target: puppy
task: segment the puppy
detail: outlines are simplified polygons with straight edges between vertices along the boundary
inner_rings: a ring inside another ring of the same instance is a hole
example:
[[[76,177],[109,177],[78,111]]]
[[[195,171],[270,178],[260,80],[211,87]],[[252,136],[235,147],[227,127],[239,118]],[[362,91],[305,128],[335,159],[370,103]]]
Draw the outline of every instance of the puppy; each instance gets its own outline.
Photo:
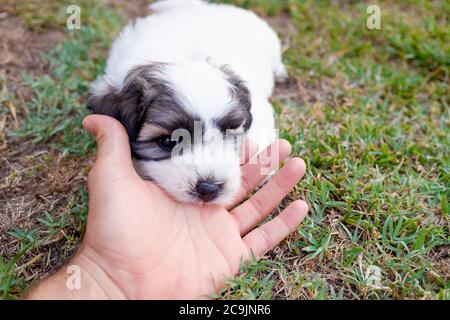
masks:
[[[154,13],[147,17],[138,19],[127,26],[113,43],[104,75],[93,82],[88,107],[94,113],[112,116],[119,120],[128,131],[134,164],[138,173],[144,178],[153,180],[174,198],[182,202],[224,204],[231,203],[241,187],[240,153],[240,142],[246,137],[257,142],[260,148],[268,146],[275,138],[274,116],[272,107],[269,101],[276,77],[286,78],[286,71],[281,59],[281,46],[276,34],[267,23],[251,12],[233,6],[221,4],[211,4],[198,0],[167,0],[154,3],[150,7]]]

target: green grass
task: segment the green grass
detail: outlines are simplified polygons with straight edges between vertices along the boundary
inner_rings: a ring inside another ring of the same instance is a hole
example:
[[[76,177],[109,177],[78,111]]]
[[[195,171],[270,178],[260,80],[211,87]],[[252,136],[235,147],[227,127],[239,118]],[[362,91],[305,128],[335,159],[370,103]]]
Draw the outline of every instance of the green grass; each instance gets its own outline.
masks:
[[[82,156],[93,148],[93,141],[81,126],[81,121],[88,114],[83,103],[89,88],[89,84],[103,69],[105,62],[105,54],[112,39],[112,32],[117,32],[123,23],[122,19],[103,7],[85,1],[81,5],[83,9],[85,19],[82,28],[78,31],[68,32],[66,40],[45,56],[50,63],[53,74],[36,77],[30,77],[24,74],[24,81],[33,91],[35,96],[27,105],[33,116],[25,118],[22,127],[10,136],[29,139],[34,143],[44,142],[49,143],[58,150],[74,156]]]
[[[298,299],[450,299],[449,227],[450,142],[449,101],[450,32],[446,21],[450,8],[447,1],[380,1],[382,16],[382,30],[369,30],[365,28],[366,6],[373,3],[287,0],[283,1],[234,0],[217,2],[233,3],[253,10],[272,19],[281,16],[289,21],[290,28],[278,31],[289,42],[284,58],[291,76],[288,94],[276,94],[273,99],[282,136],[293,143],[295,154],[304,158],[308,166],[306,177],[299,183],[292,196],[306,199],[310,206],[310,215],[292,236],[263,259],[246,266],[237,278],[229,281],[228,286],[218,297],[222,298],[255,299],[285,298]],[[31,114],[23,120],[19,129],[10,131],[7,137],[13,141],[28,141],[49,146],[73,158],[89,157],[94,150],[94,142],[81,128],[81,120],[86,114],[84,107],[89,82],[101,72],[112,37],[125,22],[117,13],[98,5],[86,4],[82,31],[68,32],[66,39],[46,56],[52,64],[52,74],[32,78],[24,72],[23,81],[32,89],[34,98],[26,103]],[[3,297],[14,297],[29,285],[13,266],[43,240],[41,233],[30,230],[14,230],[15,237],[21,241],[21,248],[11,260],[0,259],[0,290]],[[61,218],[55,221],[50,213],[41,212],[39,226],[54,234],[64,230],[82,232],[85,214],[86,195],[80,184],[81,196],[77,196],[67,214],[78,218]],[[370,285],[367,273],[375,267],[381,274],[379,286]],[[37,16],[29,21],[38,21],[39,28],[47,26]],[[76,244],[79,238],[75,236],[71,241]]]
[[[88,114],[84,102],[88,92],[89,84],[104,68],[106,53],[112,40],[112,36],[119,31],[124,22],[122,18],[108,9],[90,1],[81,2],[85,19],[81,30],[68,32],[64,41],[49,52],[45,53],[45,58],[50,64],[51,74],[33,77],[23,72],[23,83],[31,89],[34,97],[25,104],[29,115],[23,119],[20,127],[7,134],[11,144],[19,144],[28,141],[37,147],[47,146],[67,158],[89,158],[95,151],[95,141],[81,126],[82,119]],[[63,244],[70,252],[79,244],[80,236],[83,232],[87,213],[87,192],[84,185],[80,185],[61,215],[54,217],[51,212],[41,212],[36,219],[36,225],[30,229],[22,229],[19,225],[8,232],[12,238],[20,242],[20,250],[7,263],[0,259],[0,298],[16,298],[30,283],[25,280],[23,275],[17,268],[16,264],[27,256],[46,249],[46,245],[61,233],[65,235]],[[49,153],[44,160],[50,166],[55,164],[56,160]],[[14,101],[14,94],[8,93],[3,102]],[[61,9],[63,5],[62,0],[56,8]],[[59,21],[64,22],[64,15],[60,15]],[[39,21],[39,17],[32,21]],[[28,11],[25,16],[30,16]]]

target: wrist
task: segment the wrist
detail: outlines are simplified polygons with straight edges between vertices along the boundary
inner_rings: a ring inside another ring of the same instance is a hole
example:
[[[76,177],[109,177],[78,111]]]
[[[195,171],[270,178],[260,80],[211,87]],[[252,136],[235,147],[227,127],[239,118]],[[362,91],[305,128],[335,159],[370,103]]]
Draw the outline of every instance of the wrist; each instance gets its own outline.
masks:
[[[31,290],[25,297],[27,299],[50,300],[56,299],[61,300],[77,299],[84,300],[125,299],[127,298],[116,283],[109,277],[107,273],[95,259],[95,256],[89,249],[81,248],[73,259],[56,273]]]

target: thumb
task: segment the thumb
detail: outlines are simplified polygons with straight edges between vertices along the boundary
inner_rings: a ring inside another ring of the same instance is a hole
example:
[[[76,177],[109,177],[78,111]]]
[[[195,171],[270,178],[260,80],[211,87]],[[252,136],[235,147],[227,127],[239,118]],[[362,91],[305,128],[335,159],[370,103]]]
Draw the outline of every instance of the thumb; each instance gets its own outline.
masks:
[[[129,141],[128,135],[125,129],[121,123],[112,117],[101,115],[88,115],[83,121],[84,128],[90,133],[96,137],[97,147],[98,145],[96,164],[101,163],[111,165],[120,165],[121,169],[125,167],[132,167],[132,162]]]

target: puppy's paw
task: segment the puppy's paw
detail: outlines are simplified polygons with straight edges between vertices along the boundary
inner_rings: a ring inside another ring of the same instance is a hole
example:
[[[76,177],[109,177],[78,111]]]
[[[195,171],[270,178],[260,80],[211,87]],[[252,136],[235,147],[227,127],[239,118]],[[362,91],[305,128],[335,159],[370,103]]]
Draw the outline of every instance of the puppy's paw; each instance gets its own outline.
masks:
[[[286,82],[289,78],[289,75],[284,65],[282,64],[280,64],[275,71],[275,73],[276,81],[282,83],[282,82]]]

